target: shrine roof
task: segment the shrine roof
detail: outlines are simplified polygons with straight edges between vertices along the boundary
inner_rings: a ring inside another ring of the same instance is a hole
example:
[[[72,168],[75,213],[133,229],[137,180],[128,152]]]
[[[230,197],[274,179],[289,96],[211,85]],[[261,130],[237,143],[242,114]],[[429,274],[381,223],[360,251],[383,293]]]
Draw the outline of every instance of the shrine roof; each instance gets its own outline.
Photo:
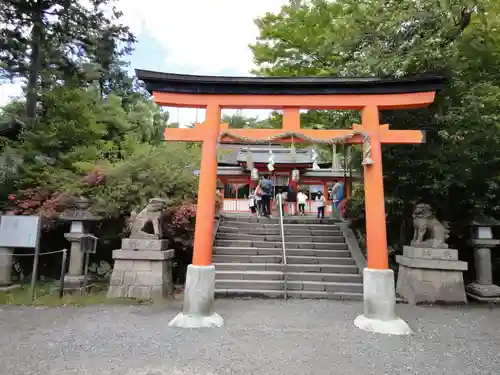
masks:
[[[222,151],[219,156],[218,162],[219,166],[232,166],[246,164],[247,160],[247,153],[249,150],[252,154],[252,159],[254,163],[263,164],[261,163],[268,164],[269,150],[272,150],[276,164],[291,164],[312,165],[312,160],[309,149],[296,149],[296,156],[294,161],[290,153],[290,148],[286,148],[280,145],[238,145],[223,144],[218,146]]]
[[[301,164],[312,165],[313,161],[308,150],[296,150],[296,154],[294,158],[289,149],[281,148],[283,149],[272,149],[274,160],[276,164]],[[238,154],[237,159],[238,163],[247,163],[247,155],[249,151],[252,155],[252,160],[254,164],[267,164],[269,161],[269,149],[259,149],[251,148],[249,149],[241,149]]]
[[[324,179],[339,178],[344,177],[344,171],[341,169],[333,169],[325,167],[324,169],[323,167],[319,170],[314,170],[310,168],[302,169],[301,172],[301,176],[304,178],[320,178]],[[218,166],[217,176],[229,176],[233,177],[248,176],[249,172],[244,170],[242,166]],[[354,180],[361,180],[361,175],[359,171],[353,171],[352,176]]]
[[[447,80],[443,77],[432,75],[423,75],[401,78],[353,77],[333,77],[329,76],[313,77],[245,77],[189,75],[168,73],[136,69],[136,76],[145,83],[146,88],[150,93],[155,92],[194,94],[217,94],[276,95],[320,95],[343,94],[398,94],[436,91],[441,89]]]

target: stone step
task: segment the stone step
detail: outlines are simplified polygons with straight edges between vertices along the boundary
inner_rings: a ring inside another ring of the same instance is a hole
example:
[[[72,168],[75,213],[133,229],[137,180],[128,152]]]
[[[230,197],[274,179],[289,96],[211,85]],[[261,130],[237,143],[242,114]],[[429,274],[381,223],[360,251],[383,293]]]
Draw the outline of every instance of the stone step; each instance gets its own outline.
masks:
[[[362,277],[356,274],[334,273],[318,273],[296,272],[287,272],[287,281],[304,281],[327,282],[362,283]],[[241,279],[242,280],[284,280],[284,272],[280,271],[252,271],[230,270],[220,270],[216,269],[216,280],[222,279],[227,280]]]
[[[216,269],[215,276],[215,280],[283,280],[284,276],[283,277],[284,273],[280,271],[250,271],[228,270],[220,270]]]
[[[222,221],[220,224],[221,226],[237,228],[246,228],[267,229],[271,229],[275,228],[280,229],[280,223],[256,223],[236,222],[232,222]],[[291,229],[314,230],[326,230],[331,229],[336,230],[340,230],[339,226],[335,224],[329,224],[323,223],[317,222],[319,223],[297,224],[289,224],[285,223],[284,226],[285,229]]]
[[[342,232],[337,229],[309,229],[289,227],[285,229],[285,236],[290,235],[298,235],[315,236],[315,235],[322,236],[341,236]],[[245,234],[260,235],[280,235],[281,231],[279,226],[269,228],[245,228],[244,232]],[[233,227],[228,225],[220,225],[217,233],[241,233],[242,229],[237,227]]]
[[[277,248],[237,247],[214,247],[214,254],[221,255],[276,255],[281,256],[283,253],[281,248]],[[312,256],[329,257],[327,256],[336,257],[350,257],[350,251],[347,250],[347,244],[339,244],[338,249],[332,250],[308,249],[286,249],[287,256]]]
[[[216,238],[215,243],[215,247],[247,247],[270,248],[282,248],[282,242],[261,241],[237,240],[223,240]],[[338,242],[323,243],[317,242],[291,242],[286,239],[285,245],[287,249],[296,248],[332,250],[336,250],[339,244],[344,244],[343,238],[338,240]]]
[[[323,219],[319,219],[314,216],[305,216],[303,217],[299,216],[295,217],[285,216],[282,221],[286,224],[313,224],[318,223],[331,224],[335,224],[341,222],[337,219],[334,219],[330,217],[326,217]],[[276,224],[280,223],[279,217],[275,216],[271,218],[261,217],[239,217],[223,216],[222,219],[223,222],[240,223],[253,223]]]
[[[308,273],[312,274],[321,273],[349,274],[358,275],[358,268],[354,265],[348,265],[316,264],[288,264],[287,266],[288,273],[292,272],[301,273]],[[214,262],[214,264],[216,271],[223,271],[225,270],[237,272],[250,271],[267,271],[276,272],[283,271],[284,265],[280,263],[256,263],[240,262],[242,263],[234,262],[228,263],[218,262]]]
[[[287,281],[287,290],[293,290],[338,292],[363,293],[363,285],[359,283],[331,282],[315,281],[295,281]],[[229,290],[233,289],[258,290],[284,290],[285,286],[284,280],[262,280],[226,279],[218,279],[215,283],[215,289],[224,289]]]
[[[339,273],[302,272],[301,272],[287,272],[287,281],[313,281],[320,282],[318,281],[329,282],[334,282],[357,283],[362,284],[362,278],[359,274]]]
[[[363,301],[363,294],[361,293],[316,291],[294,290],[289,290],[287,293],[289,298],[312,299],[348,300],[353,301]],[[236,289],[221,289],[215,288],[215,296],[219,298],[230,297],[244,297],[267,298],[284,298],[284,290],[268,290]]]
[[[269,263],[282,264],[282,256],[276,255],[224,255],[215,254],[213,257],[213,263]]]
[[[316,291],[294,290],[287,291],[290,298],[311,299],[323,299],[338,300],[359,301],[363,301],[363,293],[355,292],[342,292],[320,291]]]
[[[317,257],[305,256],[287,256],[287,265],[294,264],[318,264],[349,265],[353,265],[355,264],[353,259],[349,257],[323,257],[315,256]]]
[[[274,255],[223,255],[215,254],[213,257],[213,263],[282,263],[282,256]],[[344,265],[354,265],[354,259],[347,257],[322,257],[300,256],[287,256],[287,264],[321,264]]]
[[[281,235],[258,235],[243,233],[217,233],[216,240],[236,240],[259,241],[264,241],[277,242],[281,241]],[[344,237],[340,235],[336,236],[331,235],[329,236],[317,236],[295,235],[285,235],[286,242],[305,242],[336,243],[340,243],[345,242]]]

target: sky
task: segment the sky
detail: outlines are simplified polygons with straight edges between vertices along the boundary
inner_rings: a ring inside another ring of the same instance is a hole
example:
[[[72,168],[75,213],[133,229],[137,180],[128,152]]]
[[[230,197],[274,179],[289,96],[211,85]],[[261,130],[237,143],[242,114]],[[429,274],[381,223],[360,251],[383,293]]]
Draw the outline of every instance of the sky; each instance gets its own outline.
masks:
[[[185,74],[246,76],[253,66],[252,57],[248,44],[254,42],[259,33],[252,20],[269,12],[277,12],[287,0],[143,0],[118,0],[118,7],[124,14],[122,22],[130,26],[138,40],[134,51],[130,57],[131,69],[142,69]],[[185,124],[193,122],[197,119],[202,122],[205,111],[192,109],[168,109],[170,113],[170,121]],[[0,86],[0,105],[5,103],[9,98],[20,94],[19,84],[5,84]],[[245,110],[244,115],[265,117],[268,111],[253,111]]]

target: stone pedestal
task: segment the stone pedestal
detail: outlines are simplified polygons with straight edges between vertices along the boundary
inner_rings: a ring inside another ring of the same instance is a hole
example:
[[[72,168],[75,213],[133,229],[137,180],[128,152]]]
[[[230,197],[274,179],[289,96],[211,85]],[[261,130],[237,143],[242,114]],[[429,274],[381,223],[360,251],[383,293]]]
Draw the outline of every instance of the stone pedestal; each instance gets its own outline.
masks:
[[[395,311],[396,302],[394,280],[394,272],[388,269],[384,270],[364,268],[363,273],[363,286],[364,308],[364,314],[359,316],[355,319],[354,324],[357,328],[370,332],[376,333],[398,335],[407,335],[413,332],[407,323],[403,320],[397,317]]]
[[[476,274],[476,278],[475,282],[471,283],[466,286],[467,295],[472,298],[482,302],[500,302],[500,287],[493,284],[491,254],[491,248],[497,245],[500,241],[491,239],[476,239],[471,241],[471,245],[476,246],[474,249],[474,259]]]
[[[85,198],[81,197],[77,198],[75,197],[70,207],[61,214],[59,218],[61,221],[70,222],[71,226],[70,232],[65,234],[65,238],[71,243],[70,248],[70,253],[69,268],[64,280],[64,293],[79,293],[83,292],[84,280],[84,271],[85,255],[82,249],[81,244],[82,235],[89,233],[91,223],[95,222],[101,219],[99,216],[95,216],[89,209],[91,203]]]
[[[174,250],[167,250],[168,240],[128,239],[122,240],[122,249],[113,251],[114,267],[111,275],[107,298],[133,298],[143,300],[154,300],[168,297],[173,294],[172,259],[174,256]]]
[[[72,294],[75,293],[81,293],[84,283],[84,254],[81,248],[81,238],[84,233],[82,228],[81,232],[73,231],[75,229],[72,222],[72,232],[65,234],[65,238],[71,243],[70,248],[70,258],[68,271],[64,279],[64,293]]]
[[[397,283],[397,293],[411,304],[426,303],[446,303],[450,304],[461,303],[467,303],[463,278],[463,271],[467,271],[467,263],[458,260],[458,251],[454,249],[442,248],[428,248],[412,246],[405,246],[403,250],[403,256],[396,256],[396,260],[399,265],[399,273]]]
[[[185,328],[199,328],[222,327],[224,323],[223,318],[214,311],[215,270],[214,265],[205,266],[189,265],[187,269],[186,281],[184,295],[183,311],[176,316],[168,325],[172,327]]]
[[[0,248],[0,288],[6,287],[10,287],[12,283],[12,278],[11,280],[12,272],[12,260],[13,248]]]

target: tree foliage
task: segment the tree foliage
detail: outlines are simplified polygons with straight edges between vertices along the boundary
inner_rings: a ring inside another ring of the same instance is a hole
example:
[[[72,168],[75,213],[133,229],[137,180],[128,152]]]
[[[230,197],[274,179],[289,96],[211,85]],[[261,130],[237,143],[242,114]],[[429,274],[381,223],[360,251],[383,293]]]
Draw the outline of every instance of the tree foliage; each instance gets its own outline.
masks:
[[[403,77],[426,73],[441,74],[449,78],[448,86],[438,96],[435,104],[429,109],[405,111],[385,111],[380,120],[395,129],[421,129],[427,132],[427,144],[415,146],[384,146],[383,153],[386,204],[390,222],[402,224],[409,216],[414,203],[419,200],[428,201],[438,212],[438,216],[451,220],[465,220],[475,213],[499,214],[500,171],[500,137],[498,115],[500,108],[499,56],[500,52],[500,4],[496,1],[451,0],[427,1],[401,0],[397,1],[375,0],[312,0],[308,1],[292,1],[276,14],[267,14],[255,21],[261,33],[258,41],[251,46],[257,66],[255,74],[267,76],[288,76],[311,75]],[[326,127],[345,127],[359,121],[359,114],[354,112],[310,112],[312,120]]]
[[[196,178],[192,173],[192,168],[197,168],[200,151],[197,145],[160,145],[161,134],[168,121],[168,113],[162,112],[137,81],[128,75],[124,58],[131,52],[135,38],[126,26],[120,23],[121,14],[113,7],[114,0],[69,1],[65,0],[11,0],[0,2],[0,80],[19,79],[25,83],[25,97],[11,102],[0,109],[0,208],[19,214],[29,214],[42,211],[47,218],[52,218],[67,205],[67,197],[81,195],[90,198],[95,210],[106,218],[123,220],[131,211],[145,205],[148,199],[158,195],[170,198],[174,206],[188,197],[191,201],[196,188]]]
[[[39,102],[40,88],[47,89],[63,83],[70,83],[78,87],[86,83],[97,81],[103,95],[115,90],[130,90],[131,82],[124,71],[120,58],[129,52],[135,39],[127,27],[117,22],[122,15],[113,7],[113,0],[93,0],[87,3],[71,0],[9,0],[0,2],[0,78],[20,78],[25,80],[27,88],[26,116],[32,122],[43,109]]]
[[[75,175],[84,175],[97,164],[106,161],[112,161],[123,158],[125,154],[142,142],[154,144],[159,142],[161,130],[165,124],[165,118],[153,102],[144,97],[132,103],[125,108],[121,97],[111,94],[104,98],[100,96],[98,87],[91,86],[85,89],[59,86],[53,89],[42,92],[46,112],[39,119],[36,127],[24,130],[16,139],[5,142],[6,146],[1,154],[5,161],[3,173],[11,178],[3,182],[11,187],[18,190],[36,186],[50,186],[70,189],[78,180]],[[12,104],[3,111],[4,116],[9,116],[6,111],[10,108],[22,109],[22,106],[14,106]],[[19,160],[23,163],[8,164],[7,160]],[[14,178],[14,168],[20,178]]]
[[[164,145],[155,146],[145,145],[136,148],[122,160],[111,164],[104,168],[105,183],[96,185],[91,191],[95,204],[95,211],[107,217],[114,217],[127,216],[133,210],[142,209],[151,198],[158,197],[168,200],[170,206],[175,206],[187,200],[195,201],[198,177],[193,172],[199,168],[200,153],[196,150],[189,149],[183,144],[168,143]]]

